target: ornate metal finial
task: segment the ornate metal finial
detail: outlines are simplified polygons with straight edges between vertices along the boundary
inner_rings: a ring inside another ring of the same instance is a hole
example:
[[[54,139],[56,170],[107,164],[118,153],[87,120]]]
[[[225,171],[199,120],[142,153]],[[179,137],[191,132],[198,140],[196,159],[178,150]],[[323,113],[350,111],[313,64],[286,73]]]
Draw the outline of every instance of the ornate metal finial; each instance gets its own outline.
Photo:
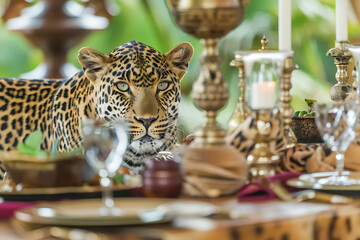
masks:
[[[337,68],[337,71],[335,75],[337,82],[330,90],[330,96],[332,100],[336,102],[340,101],[344,101],[352,90],[352,87],[348,83],[348,69],[349,61],[352,55],[351,52],[344,46],[349,42],[335,42],[335,47],[329,50],[326,55],[332,57]]]
[[[262,44],[261,50],[267,50],[268,39],[267,38],[265,34],[264,34],[261,40],[261,46]]]

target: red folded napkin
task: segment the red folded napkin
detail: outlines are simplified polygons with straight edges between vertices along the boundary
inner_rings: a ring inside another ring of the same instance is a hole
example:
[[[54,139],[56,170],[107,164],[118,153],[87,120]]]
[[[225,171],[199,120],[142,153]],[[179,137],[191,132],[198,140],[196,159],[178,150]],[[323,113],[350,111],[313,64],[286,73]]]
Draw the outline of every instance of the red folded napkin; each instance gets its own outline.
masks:
[[[242,202],[249,201],[262,201],[274,199],[276,198],[276,196],[272,189],[266,186],[262,185],[260,181],[259,180],[255,180],[246,185],[242,188],[241,188],[237,194],[238,200]],[[270,183],[279,182],[290,191],[292,192],[296,190],[296,189],[287,186],[286,184],[287,180],[298,177],[302,174],[301,173],[295,172],[284,172],[279,174],[278,174],[268,178],[267,179]]]
[[[34,204],[30,202],[18,202],[6,201],[2,203],[0,203],[0,219],[5,219],[13,217],[16,210],[23,208],[32,206]]]

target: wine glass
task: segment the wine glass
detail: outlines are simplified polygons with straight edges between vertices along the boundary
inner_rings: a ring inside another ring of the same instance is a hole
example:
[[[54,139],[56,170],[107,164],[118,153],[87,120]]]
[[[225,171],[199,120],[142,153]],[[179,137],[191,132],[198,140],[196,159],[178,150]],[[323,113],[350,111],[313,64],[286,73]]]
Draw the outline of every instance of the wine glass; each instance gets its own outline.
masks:
[[[125,123],[119,122],[113,122],[104,124],[103,122],[97,121],[90,119],[84,119],[82,129],[84,138],[83,141],[83,145],[86,159],[90,166],[99,174],[100,180],[100,184],[102,188],[102,205],[100,208],[100,214],[105,216],[112,215],[116,216],[121,215],[121,210],[115,207],[112,189],[112,178],[120,167],[123,160],[123,156],[128,144],[128,140]]]
[[[349,146],[354,141],[356,134],[356,128],[359,109],[358,102],[344,102],[342,103],[320,103],[315,105],[316,117],[315,117],[317,128],[325,143],[328,144],[332,151],[336,152],[336,172],[330,177],[321,179],[317,182],[320,184],[333,185],[347,185],[360,184],[360,180],[353,179],[343,174],[345,156],[345,152]]]

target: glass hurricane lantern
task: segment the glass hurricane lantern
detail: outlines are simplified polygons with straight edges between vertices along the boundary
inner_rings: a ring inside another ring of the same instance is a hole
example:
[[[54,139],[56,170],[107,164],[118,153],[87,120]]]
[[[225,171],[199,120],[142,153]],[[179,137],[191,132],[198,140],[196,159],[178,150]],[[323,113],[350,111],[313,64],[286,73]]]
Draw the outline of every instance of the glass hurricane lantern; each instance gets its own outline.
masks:
[[[280,119],[279,104],[280,89],[279,88],[282,77],[285,60],[293,55],[293,51],[239,51],[235,53],[243,58],[245,75],[246,82],[245,101],[254,122],[255,136],[254,138],[255,144],[254,148],[250,151],[247,157],[249,179],[256,179],[274,175],[276,166],[279,161],[279,157],[274,148],[274,143],[279,139],[278,132],[283,132],[283,123]],[[276,124],[279,129],[274,128]]]

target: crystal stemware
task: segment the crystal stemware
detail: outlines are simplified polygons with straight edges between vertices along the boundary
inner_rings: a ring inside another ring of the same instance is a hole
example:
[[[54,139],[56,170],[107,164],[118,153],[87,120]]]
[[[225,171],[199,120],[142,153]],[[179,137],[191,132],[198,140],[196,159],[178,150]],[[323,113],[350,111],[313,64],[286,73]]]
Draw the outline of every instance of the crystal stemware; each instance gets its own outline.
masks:
[[[100,208],[100,215],[121,215],[121,210],[115,206],[112,189],[112,178],[120,167],[123,160],[123,156],[128,144],[128,139],[125,125],[121,122],[107,123],[105,124],[89,119],[84,120],[82,129],[84,138],[83,140],[83,144],[87,161],[92,168],[99,174],[100,180],[100,184],[102,188],[102,205]]]
[[[359,107],[357,101],[352,102],[334,103],[320,103],[315,105],[316,117],[316,124],[320,134],[325,142],[336,154],[336,170],[333,175],[327,178],[320,179],[318,183],[320,184],[333,185],[347,185],[360,184],[360,180],[353,179],[346,176],[343,173],[345,157],[345,153],[349,146],[354,140],[356,135],[357,117],[358,119]]]

